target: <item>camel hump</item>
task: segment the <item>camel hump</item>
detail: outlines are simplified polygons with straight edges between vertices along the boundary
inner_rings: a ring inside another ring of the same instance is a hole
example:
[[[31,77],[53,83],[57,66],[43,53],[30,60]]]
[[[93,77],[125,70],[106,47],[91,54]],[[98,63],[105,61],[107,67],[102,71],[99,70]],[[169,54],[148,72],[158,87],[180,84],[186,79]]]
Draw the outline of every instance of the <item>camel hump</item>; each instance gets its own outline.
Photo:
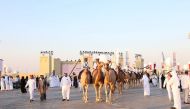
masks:
[[[116,81],[117,77],[116,71],[112,69],[109,70],[109,76],[108,74],[109,78],[109,81]]]

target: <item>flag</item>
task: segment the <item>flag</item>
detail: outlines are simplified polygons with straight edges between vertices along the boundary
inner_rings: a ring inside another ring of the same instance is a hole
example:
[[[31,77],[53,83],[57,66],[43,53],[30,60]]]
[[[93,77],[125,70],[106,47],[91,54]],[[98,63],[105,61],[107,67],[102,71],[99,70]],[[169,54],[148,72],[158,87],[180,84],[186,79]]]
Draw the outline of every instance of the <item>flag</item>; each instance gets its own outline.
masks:
[[[165,57],[163,51],[162,53],[162,58],[164,64],[165,62]]]
[[[154,63],[154,69],[156,69],[156,63]]]
[[[173,67],[177,66],[176,65],[176,54],[177,53],[173,52]]]

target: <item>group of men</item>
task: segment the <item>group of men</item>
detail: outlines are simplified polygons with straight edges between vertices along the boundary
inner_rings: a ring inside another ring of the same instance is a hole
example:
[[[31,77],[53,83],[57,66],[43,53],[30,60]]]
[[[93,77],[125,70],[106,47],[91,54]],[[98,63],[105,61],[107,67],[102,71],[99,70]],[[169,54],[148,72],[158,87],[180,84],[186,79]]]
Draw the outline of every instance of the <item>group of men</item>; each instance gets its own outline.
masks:
[[[62,89],[62,101],[66,101],[65,100],[69,101],[70,95],[71,80],[70,78],[67,74],[66,72],[65,74],[62,78],[61,81],[60,86]],[[39,92],[40,96],[40,99],[41,101],[46,100],[46,91],[48,88],[47,79],[43,77],[45,76],[41,75],[38,82],[37,88]],[[30,102],[34,101],[34,94],[36,86],[36,82],[33,75],[30,75],[30,79],[27,82],[25,88],[28,88],[29,93],[30,97]]]
[[[177,73],[175,69],[171,70],[173,71],[168,72],[162,87],[166,87],[166,88],[168,92],[168,96],[170,101],[173,101],[174,105],[171,109],[181,109],[181,101],[179,85],[180,87],[180,80],[184,94],[184,104],[190,104],[189,100],[188,102],[188,97],[190,90],[190,76],[188,71],[185,71],[180,77]],[[69,101],[70,99],[70,89],[72,85],[72,82],[70,76],[69,77],[67,73],[64,73],[64,75],[61,80],[60,85],[60,86],[62,89],[62,101]],[[146,72],[144,72],[144,74],[141,80],[142,83],[143,81],[144,91],[144,96],[149,96],[150,94],[150,80],[151,79],[154,86],[157,86],[158,77],[156,75],[152,75],[151,78],[149,78],[148,73]],[[42,75],[41,75],[37,85],[38,90],[40,94],[40,99],[41,101],[46,100],[46,91],[48,88],[47,83],[47,79]],[[31,75],[29,80],[27,82],[25,87],[28,88],[30,96],[30,102],[34,101],[34,91],[36,88],[36,82],[33,75]],[[8,80],[7,77],[1,77],[1,90],[6,90],[8,83],[10,86],[11,82],[11,76]],[[85,59],[83,66],[84,69],[90,69],[88,63],[87,59]],[[93,69],[96,69],[101,63],[98,58],[96,61],[94,64]],[[108,63],[111,69],[111,61],[108,60]]]
[[[13,81],[14,83],[13,78],[12,76],[4,75],[6,76],[1,76],[0,84],[1,82],[0,87],[1,85],[1,91],[4,91],[13,90]]]
[[[183,88],[184,98],[184,104],[190,104],[189,100],[188,102],[188,97],[190,90],[190,76],[187,74],[189,74],[188,71],[185,71],[182,75],[178,75],[176,71],[177,70],[171,70],[173,71],[169,71],[167,74],[166,78],[164,82],[164,86],[162,87],[166,87],[168,94],[168,96],[169,100],[174,102],[174,106],[170,108],[173,109],[181,109],[181,103],[180,88],[180,83],[181,81],[182,90]]]
[[[40,94],[40,99],[41,101],[46,100],[46,91],[48,88],[48,86],[46,78],[45,79],[43,75],[41,75],[39,80],[38,83],[38,90]],[[34,101],[34,91],[36,87],[36,82],[33,75],[30,75],[30,78],[27,82],[25,88],[28,88],[29,93],[30,97],[30,102]]]

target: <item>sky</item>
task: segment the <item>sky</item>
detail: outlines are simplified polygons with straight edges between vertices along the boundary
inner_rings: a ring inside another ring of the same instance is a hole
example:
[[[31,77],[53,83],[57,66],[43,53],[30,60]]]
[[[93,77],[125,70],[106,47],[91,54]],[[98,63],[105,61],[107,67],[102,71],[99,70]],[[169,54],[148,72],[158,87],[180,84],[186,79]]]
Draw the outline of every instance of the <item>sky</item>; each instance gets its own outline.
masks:
[[[145,59],[145,63],[154,62],[161,63],[162,57],[162,53],[163,51],[166,57],[171,57],[173,52],[176,52],[177,62],[181,64],[187,64],[190,60],[190,39],[188,39],[188,32],[190,32],[190,0],[0,0],[0,58],[4,59],[4,64],[14,70],[24,72],[35,72],[39,71],[39,61],[40,51],[45,50],[50,50],[54,51],[54,56],[62,59],[63,60],[74,60],[79,58],[79,50],[113,51],[118,50],[122,52],[129,51],[131,60],[134,60],[134,53],[141,53]]]

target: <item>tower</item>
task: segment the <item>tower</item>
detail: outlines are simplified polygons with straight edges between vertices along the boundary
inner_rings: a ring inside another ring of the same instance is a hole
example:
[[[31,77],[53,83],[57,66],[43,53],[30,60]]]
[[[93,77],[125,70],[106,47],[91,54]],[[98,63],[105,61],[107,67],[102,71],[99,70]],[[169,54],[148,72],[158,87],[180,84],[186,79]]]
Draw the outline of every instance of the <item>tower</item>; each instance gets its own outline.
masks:
[[[40,75],[49,76],[53,69],[52,70],[53,65],[53,61],[52,57],[53,55],[53,51],[43,51],[41,52],[40,61],[40,73],[39,71]]]
[[[3,71],[3,59],[0,59],[0,77]]]
[[[143,59],[141,54],[136,54],[135,57],[135,65],[136,63],[135,67],[138,69],[140,69],[144,67],[144,59]]]

